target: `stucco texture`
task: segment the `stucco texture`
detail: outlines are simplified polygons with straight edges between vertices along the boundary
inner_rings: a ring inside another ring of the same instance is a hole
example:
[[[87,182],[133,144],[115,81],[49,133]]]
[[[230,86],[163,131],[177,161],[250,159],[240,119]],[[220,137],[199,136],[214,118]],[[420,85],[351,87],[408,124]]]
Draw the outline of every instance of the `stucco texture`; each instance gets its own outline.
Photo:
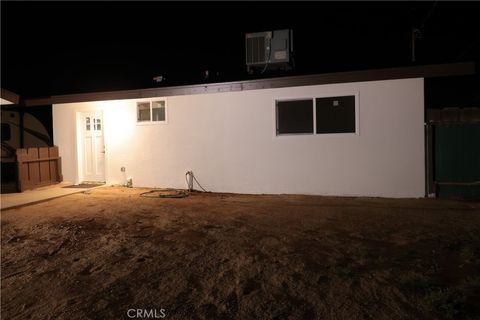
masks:
[[[82,171],[77,152],[81,145],[76,128],[78,114],[86,110],[103,112],[104,122],[106,180],[108,184],[123,184],[126,178],[131,177],[135,186],[185,188],[185,172],[191,170],[206,189],[211,191],[262,194],[298,194],[393,197],[423,197],[425,192],[424,131],[424,108],[423,79],[411,79],[334,84],[236,92],[166,97],[168,123],[145,125],[136,123],[136,100],[130,100],[59,104],[53,105],[54,141],[59,147],[63,162],[63,173],[65,181],[82,182]],[[276,136],[275,99],[322,97],[352,94],[358,97],[357,134],[333,134]],[[126,167],[126,173],[121,172],[120,167]]]

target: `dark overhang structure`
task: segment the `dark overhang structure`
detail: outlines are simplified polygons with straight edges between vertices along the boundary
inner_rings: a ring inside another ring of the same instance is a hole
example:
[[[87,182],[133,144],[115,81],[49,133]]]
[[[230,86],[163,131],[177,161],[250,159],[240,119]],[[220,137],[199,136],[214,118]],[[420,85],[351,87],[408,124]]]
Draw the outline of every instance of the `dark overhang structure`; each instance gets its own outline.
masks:
[[[21,102],[21,97],[17,94],[3,88],[0,88],[0,96],[2,100],[2,105],[19,105]]]
[[[205,84],[165,87],[131,90],[60,95],[43,98],[25,99],[24,106],[34,106],[67,103],[113,100],[135,99],[213,93],[231,92],[301,86],[355,82],[415,78],[428,78],[454,76],[471,75],[475,73],[475,62],[467,62],[465,63],[457,63],[404,67],[391,68],[322,74],[282,77],[241,81]]]

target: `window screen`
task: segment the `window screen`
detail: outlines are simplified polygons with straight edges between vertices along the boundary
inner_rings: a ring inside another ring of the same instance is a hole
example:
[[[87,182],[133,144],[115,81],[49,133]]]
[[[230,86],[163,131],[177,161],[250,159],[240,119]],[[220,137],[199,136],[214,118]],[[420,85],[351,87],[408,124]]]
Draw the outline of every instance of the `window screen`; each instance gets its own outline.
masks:
[[[165,121],[165,101],[161,100],[163,101],[153,101],[152,104],[152,121]]]
[[[355,116],[355,96],[351,95],[352,96],[344,96],[321,98],[316,98],[316,133],[356,133]]]
[[[276,101],[276,108],[277,134],[288,134],[309,133],[313,133],[313,99],[302,99],[304,100],[280,101]]]
[[[146,121],[150,121],[150,102],[140,102],[138,103],[137,104],[137,119],[139,122]]]

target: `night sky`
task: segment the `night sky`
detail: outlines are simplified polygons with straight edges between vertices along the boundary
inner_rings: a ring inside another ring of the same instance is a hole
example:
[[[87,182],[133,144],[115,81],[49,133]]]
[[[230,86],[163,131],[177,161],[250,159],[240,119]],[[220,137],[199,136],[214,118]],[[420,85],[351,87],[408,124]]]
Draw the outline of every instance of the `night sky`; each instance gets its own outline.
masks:
[[[245,33],[282,29],[293,29],[296,70],[288,73],[263,75],[275,76],[343,71],[412,65],[411,58],[411,28],[421,28],[422,36],[417,43],[417,64],[443,63],[480,60],[480,3],[472,2],[352,2],[262,2],[178,2],[174,3],[152,2],[133,3],[129,2],[9,2],[1,1],[1,78],[3,87],[26,97],[37,97],[61,94],[144,88],[166,85],[176,85],[208,82],[203,77],[205,69],[220,76],[207,80],[214,82],[240,80],[255,77],[247,74],[245,64]],[[155,83],[152,78],[162,74],[167,80],[161,84]]]

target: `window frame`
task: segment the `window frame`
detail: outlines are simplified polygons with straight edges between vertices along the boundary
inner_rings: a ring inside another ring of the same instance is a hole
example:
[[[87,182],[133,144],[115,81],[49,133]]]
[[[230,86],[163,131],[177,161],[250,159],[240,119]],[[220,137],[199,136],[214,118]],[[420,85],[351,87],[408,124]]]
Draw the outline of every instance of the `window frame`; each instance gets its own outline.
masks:
[[[275,135],[278,136],[287,136],[292,135],[290,136],[313,135],[315,132],[315,101],[313,98],[309,97],[302,97],[298,98],[276,99],[274,99],[275,129]],[[278,114],[277,110],[278,110],[277,102],[278,102],[301,101],[304,100],[312,100],[313,113],[312,116],[314,118],[312,123],[313,125],[311,134],[310,132],[296,133],[278,133],[278,127],[279,123]]]
[[[306,96],[291,97],[274,97],[273,102],[274,124],[273,133],[275,137],[285,137],[308,136],[360,136],[359,102],[359,91],[342,91],[340,92],[328,93],[324,93]],[[326,133],[317,133],[316,108],[316,98],[329,98],[342,97],[345,96],[355,96],[355,132]],[[278,122],[277,107],[277,102],[293,101],[302,100],[309,100],[313,100],[313,120],[313,133],[285,133],[281,134],[277,133]]]
[[[168,122],[168,106],[167,99],[165,98],[154,98],[156,99],[141,100],[137,100],[135,103],[135,112],[136,124],[141,126],[142,125],[154,125],[167,124]],[[153,103],[156,102],[160,102],[162,101],[164,102],[165,116],[165,120],[160,121],[156,120],[158,121],[153,120]],[[138,104],[141,103],[149,103],[150,118],[149,120],[141,121],[138,120]]]

